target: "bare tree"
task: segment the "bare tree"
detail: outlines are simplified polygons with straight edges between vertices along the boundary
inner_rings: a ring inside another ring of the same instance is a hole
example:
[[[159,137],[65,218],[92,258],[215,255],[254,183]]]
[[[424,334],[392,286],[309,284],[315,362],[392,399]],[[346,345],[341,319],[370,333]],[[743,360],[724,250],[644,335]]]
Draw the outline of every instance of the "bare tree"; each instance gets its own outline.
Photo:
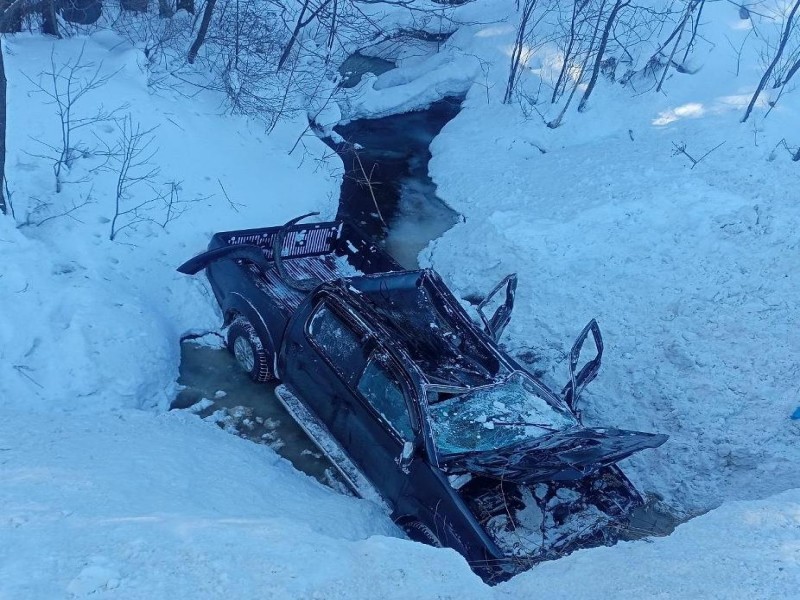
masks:
[[[30,197],[34,202],[33,206],[27,210],[25,216],[21,218],[18,227],[37,227],[54,220],[62,218],[68,218],[80,222],[80,220],[74,215],[83,207],[94,203],[92,196],[92,191],[90,190],[86,197],[76,202],[73,198],[71,201],[71,206],[67,208],[62,207],[56,211],[52,211],[53,203],[42,200],[36,197]]]
[[[562,66],[552,92],[551,101],[554,104],[563,92],[563,88],[566,84],[566,76],[573,59],[573,55],[578,39],[578,35],[582,25],[585,21],[583,14],[590,0],[575,0],[572,7],[569,31],[566,47],[564,51]]]
[[[78,55],[60,66],[56,66],[54,48],[51,52],[50,61],[51,70],[42,73],[37,81],[26,74],[23,75],[35,86],[36,90],[48,98],[47,103],[55,106],[60,126],[60,138],[56,145],[37,140],[49,150],[49,154],[38,156],[52,161],[56,184],[56,192],[62,192],[64,172],[72,167],[74,161],[80,156],[88,153],[88,149],[75,140],[75,133],[79,130],[98,123],[111,120],[119,108],[109,111],[101,106],[88,117],[75,116],[76,106],[80,104],[85,95],[105,85],[116,73],[102,74],[102,63],[84,62],[85,44]]]
[[[97,23],[102,15],[103,9],[103,0],[56,0],[59,13],[64,22],[77,25],[91,25]]]
[[[795,0],[788,14],[779,40],[777,49],[773,58],[764,73],[748,105],[741,122],[746,122],[752,111],[759,96],[763,90],[782,57],[788,42],[796,27],[795,18],[800,7],[800,0]],[[795,73],[800,66],[790,68],[790,72],[789,79]],[[784,80],[788,82],[788,78]]]
[[[6,151],[7,105],[7,81],[5,71],[3,48],[3,33],[21,30],[21,22],[22,6],[26,0],[0,0],[0,212],[4,215],[9,212],[10,200],[5,192],[7,187],[5,173]]]
[[[147,195],[144,200],[133,201],[133,190],[143,184],[147,184],[151,191],[160,169],[151,162],[156,154],[154,128],[143,130],[139,123],[134,123],[130,115],[116,122],[118,133],[115,145],[107,147],[107,154],[110,159],[107,168],[116,174],[116,181],[114,197],[114,215],[111,221],[109,239],[113,241],[122,230],[133,227],[140,223],[155,221],[149,211],[159,198],[157,194]]]
[[[2,35],[0,35],[0,184],[5,182],[6,137],[7,92],[7,82],[5,73]],[[0,212],[4,215],[8,213],[8,209],[3,187],[5,186],[0,185]]]
[[[579,67],[577,75],[574,79],[570,93],[560,112],[556,118],[546,123],[548,128],[554,129],[560,126],[568,108],[583,79],[586,69],[594,51],[603,15],[603,9],[605,8],[606,0],[602,0],[595,17],[590,40],[588,46],[583,54],[583,60]]]
[[[200,49],[205,41],[216,4],[217,0],[206,0],[206,4],[199,29],[197,35],[188,52],[187,59],[190,64],[194,63]]]
[[[302,5],[299,13],[294,25],[289,39],[279,59],[277,68],[280,70],[286,62],[302,30],[315,20],[334,0],[319,0],[316,6],[309,0],[302,0]],[[335,12],[334,14],[334,24],[335,22]]]
[[[598,78],[608,42],[612,29],[622,9],[630,5],[630,0],[616,0],[605,24],[599,47],[597,51],[591,76],[580,102],[578,106],[578,111],[583,112],[596,84]]]
[[[601,75],[613,82],[618,81],[624,85],[645,75],[652,80],[653,89],[663,81],[665,63],[684,73],[691,72],[677,63],[678,52],[684,53],[684,61],[698,40],[698,16],[706,0],[657,0],[644,3],[633,0],[527,0],[519,3],[520,20],[511,54],[511,64],[504,102],[509,102],[524,70],[522,65],[544,45],[552,45],[558,49],[559,64],[548,73],[548,62],[539,68],[538,91],[533,95],[523,92],[517,95],[527,103],[528,114],[537,113],[550,128],[559,127],[575,98],[582,97],[577,110],[584,111]],[[548,88],[549,103],[558,105],[556,117],[537,107],[542,89]],[[647,60],[647,53],[652,52],[653,44],[666,30],[668,37]],[[621,78],[616,77],[621,66],[625,69]]]
[[[705,0],[689,0],[683,16],[678,25],[673,32],[674,42],[669,56],[655,91],[661,91],[665,79],[670,67],[674,62],[674,58],[677,51],[687,23],[696,9],[700,6],[701,10]],[[690,50],[691,40],[686,50],[687,54]],[[696,35],[696,27],[693,31],[693,39]]]
[[[525,0],[521,13],[519,26],[518,24],[514,45],[512,49],[510,69],[505,93],[503,103],[509,103],[520,76],[520,69],[525,45],[525,41],[528,36],[532,16],[537,4],[537,0]]]
[[[690,53],[693,49],[696,41],[703,11],[707,0],[700,0],[697,3],[697,9],[696,14],[692,13],[691,18],[693,22],[691,30],[692,32],[691,36],[687,45],[685,51],[682,61],[684,63],[686,62]]]
[[[58,26],[58,20],[56,14],[56,5],[55,0],[40,0],[40,7],[42,18],[42,32],[45,34],[60,38],[61,37]]]

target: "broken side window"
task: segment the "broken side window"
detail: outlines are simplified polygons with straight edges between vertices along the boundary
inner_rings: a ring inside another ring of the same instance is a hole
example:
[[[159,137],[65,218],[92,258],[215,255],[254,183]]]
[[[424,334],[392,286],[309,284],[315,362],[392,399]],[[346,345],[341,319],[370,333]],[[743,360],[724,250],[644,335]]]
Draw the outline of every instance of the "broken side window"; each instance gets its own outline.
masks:
[[[352,381],[365,363],[364,350],[357,334],[348,324],[339,317],[326,305],[322,303],[309,320],[308,331],[310,337],[322,355],[326,357],[332,366],[344,376],[346,380]]]
[[[413,440],[414,435],[407,409],[406,401],[400,384],[392,378],[389,372],[374,356],[368,363],[358,383],[358,389],[376,410],[399,434],[405,440]]]

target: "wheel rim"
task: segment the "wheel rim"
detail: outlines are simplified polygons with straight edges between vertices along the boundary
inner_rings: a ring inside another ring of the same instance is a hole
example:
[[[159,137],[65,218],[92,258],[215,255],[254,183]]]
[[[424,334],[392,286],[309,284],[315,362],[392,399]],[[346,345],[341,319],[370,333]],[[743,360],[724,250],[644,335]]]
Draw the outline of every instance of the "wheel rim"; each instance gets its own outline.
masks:
[[[252,371],[255,365],[255,356],[251,345],[242,337],[237,337],[234,343],[234,355],[238,363],[245,371],[250,372]]]

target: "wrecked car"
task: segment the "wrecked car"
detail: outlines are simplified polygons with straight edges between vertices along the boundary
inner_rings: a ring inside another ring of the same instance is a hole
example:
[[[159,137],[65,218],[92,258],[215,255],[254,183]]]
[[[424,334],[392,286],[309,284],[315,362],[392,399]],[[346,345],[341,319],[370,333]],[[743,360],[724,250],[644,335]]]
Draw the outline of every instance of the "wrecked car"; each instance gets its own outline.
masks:
[[[616,463],[640,450],[660,446],[667,436],[641,432],[583,426],[576,403],[582,389],[596,376],[604,349],[598,324],[593,320],[583,329],[569,355],[569,380],[561,392],[552,390],[499,347],[498,338],[511,317],[517,279],[508,275],[476,308],[482,324],[474,320],[432,269],[404,270],[394,259],[347,221],[301,224],[302,216],[281,227],[215,233],[207,251],[187,261],[178,270],[189,275],[205,271],[228,327],[227,346],[254,381],[281,380],[276,392],[281,402],[331,461],[358,495],[380,502],[411,539],[457,550],[487,582],[501,581],[539,561],[558,557],[580,547],[613,543],[633,509],[643,500]],[[579,363],[591,345],[591,359]]]

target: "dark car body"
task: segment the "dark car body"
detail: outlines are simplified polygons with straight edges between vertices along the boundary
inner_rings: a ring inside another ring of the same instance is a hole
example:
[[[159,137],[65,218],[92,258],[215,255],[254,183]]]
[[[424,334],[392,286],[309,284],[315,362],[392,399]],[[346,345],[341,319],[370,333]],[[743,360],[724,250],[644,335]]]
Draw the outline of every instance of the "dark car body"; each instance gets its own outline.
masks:
[[[204,268],[227,324],[245,318],[258,336],[254,348],[272,360],[272,374],[282,381],[277,394],[289,411],[333,461],[358,494],[378,498],[413,539],[457,549],[484,580],[500,581],[538,561],[560,556],[579,547],[611,543],[641,497],[615,463],[637,451],[662,445],[666,436],[638,432],[583,427],[576,409],[577,394],[598,373],[603,343],[596,322],[586,326],[570,355],[570,381],[561,393],[555,393],[499,347],[496,339],[511,315],[516,279],[510,276],[487,297],[500,302],[491,318],[479,310],[484,327],[477,325],[436,273],[429,269],[407,271],[349,223],[335,222],[299,225],[294,221],[284,227],[219,233],[213,237],[208,250],[179,268],[193,274]],[[581,349],[591,333],[597,354],[578,369]]]

